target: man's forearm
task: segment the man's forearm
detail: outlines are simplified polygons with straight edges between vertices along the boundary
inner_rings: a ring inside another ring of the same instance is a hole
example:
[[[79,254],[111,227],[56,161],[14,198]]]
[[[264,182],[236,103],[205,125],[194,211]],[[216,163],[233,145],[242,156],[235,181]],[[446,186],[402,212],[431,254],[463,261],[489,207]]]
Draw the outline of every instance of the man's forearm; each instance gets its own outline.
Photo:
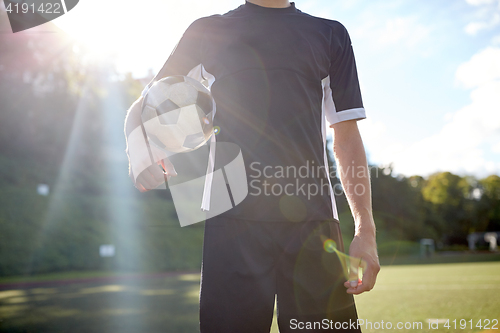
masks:
[[[334,152],[337,162],[337,174],[340,178],[354,219],[356,228],[355,235],[360,232],[375,233],[375,225],[373,219],[371,194],[370,175],[363,143],[357,127],[356,121],[350,121],[332,126],[334,129],[334,140],[333,144]]]

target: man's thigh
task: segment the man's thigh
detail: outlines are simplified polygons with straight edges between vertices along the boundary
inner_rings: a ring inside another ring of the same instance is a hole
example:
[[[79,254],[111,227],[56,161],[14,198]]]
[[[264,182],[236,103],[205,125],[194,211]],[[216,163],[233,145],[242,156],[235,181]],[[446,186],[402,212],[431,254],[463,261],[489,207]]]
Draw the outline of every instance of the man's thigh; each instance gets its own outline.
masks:
[[[336,220],[328,221],[313,221],[296,224],[294,228],[289,228],[280,232],[283,237],[279,239],[280,251],[280,256],[276,266],[278,314],[278,321],[281,333],[292,332],[324,332],[333,331],[360,332],[355,326],[357,315],[352,295],[346,294],[346,289],[343,285],[346,280],[345,259],[341,254],[344,250],[339,225]],[[337,251],[333,250],[332,245],[336,247]]]
[[[275,298],[275,277],[272,241],[266,230],[261,228],[260,222],[255,223],[220,217],[206,221],[203,251],[203,259],[200,300],[200,325],[201,333],[246,333],[269,333],[273,315]]]
[[[200,306],[200,318],[201,332],[237,332],[268,333],[271,324],[275,297],[277,293],[280,332],[332,332],[323,325],[320,330],[300,329],[302,323],[323,321],[334,322],[343,322],[357,319],[352,296],[347,294],[342,284],[345,280],[341,263],[336,253],[324,248],[325,241],[332,240],[337,244],[339,250],[343,250],[338,223],[334,221],[320,222],[265,222],[247,221],[218,217],[207,221],[205,231]]]

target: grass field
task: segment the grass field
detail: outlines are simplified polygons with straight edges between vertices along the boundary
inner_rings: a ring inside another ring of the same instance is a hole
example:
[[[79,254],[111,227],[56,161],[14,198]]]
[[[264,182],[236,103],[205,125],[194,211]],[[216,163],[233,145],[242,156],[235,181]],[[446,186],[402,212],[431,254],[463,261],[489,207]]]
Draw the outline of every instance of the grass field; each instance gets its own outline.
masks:
[[[0,331],[12,333],[28,332],[75,333],[107,332],[112,333],[198,332],[198,306],[199,274],[182,274],[149,277],[138,279],[111,279],[91,281],[86,280],[63,284],[56,281],[20,288],[10,288],[4,283],[0,292]],[[372,329],[363,326],[363,332],[401,331],[405,332],[479,332],[485,329],[476,326],[479,321],[500,319],[500,262],[470,263],[396,266],[383,266],[376,288],[369,293],[356,297],[359,318],[372,323]],[[421,323],[421,329],[398,330],[393,328],[399,323]],[[385,327],[389,321],[393,326],[392,330],[375,329],[383,321]],[[438,319],[438,329],[429,328],[428,319]],[[460,319],[466,320],[466,329],[460,329]],[[450,319],[450,329],[444,327],[445,319]],[[274,321],[272,332],[277,333],[277,327]],[[500,332],[500,323],[496,329],[490,332]],[[456,318],[456,330],[453,322]]]
[[[423,322],[423,329],[418,331],[425,332],[471,332],[482,331],[483,328],[475,327],[479,320],[492,319],[500,320],[500,262],[494,263],[474,263],[398,266],[384,266],[380,274],[376,288],[369,293],[357,296],[358,312],[360,318],[372,322],[391,321],[394,325],[398,322]],[[443,328],[444,323],[439,324],[439,330],[429,329],[428,319],[450,319],[450,329]],[[468,328],[461,330],[459,324],[461,319],[466,319]],[[457,319],[457,330],[453,326],[453,319]],[[382,331],[365,329],[365,332]],[[496,326],[500,333],[500,324]],[[473,324],[471,330],[469,319]]]

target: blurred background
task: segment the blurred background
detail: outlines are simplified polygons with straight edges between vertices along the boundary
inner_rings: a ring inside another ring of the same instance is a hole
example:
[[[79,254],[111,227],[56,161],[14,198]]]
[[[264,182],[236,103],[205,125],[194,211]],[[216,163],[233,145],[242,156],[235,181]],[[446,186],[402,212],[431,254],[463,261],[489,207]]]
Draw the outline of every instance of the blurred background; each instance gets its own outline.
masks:
[[[140,2],[83,0],[64,17],[13,35],[4,4],[0,2],[0,332],[192,332],[197,330],[197,307],[203,233],[203,223],[180,229],[169,191],[137,192],[128,177],[123,126],[126,110],[162,65],[189,24],[200,17],[229,11],[243,2],[238,0],[204,1],[144,0]],[[353,44],[368,118],[359,123],[371,165],[374,214],[378,228],[378,246],[383,267],[376,290],[357,299],[360,316],[376,320],[399,320],[425,323],[432,319],[467,319],[475,322],[460,331],[480,331],[491,327],[475,326],[478,320],[499,320],[500,258],[495,245],[500,232],[500,0],[418,1],[349,1],[305,0],[296,2],[297,8],[313,15],[339,20],[348,28]],[[352,217],[343,195],[337,197],[346,248],[353,233]],[[412,295],[402,291],[404,283],[418,279]],[[408,304],[406,312],[399,309],[402,303]],[[438,279],[439,289],[431,287]],[[384,298],[385,306],[376,306]]]

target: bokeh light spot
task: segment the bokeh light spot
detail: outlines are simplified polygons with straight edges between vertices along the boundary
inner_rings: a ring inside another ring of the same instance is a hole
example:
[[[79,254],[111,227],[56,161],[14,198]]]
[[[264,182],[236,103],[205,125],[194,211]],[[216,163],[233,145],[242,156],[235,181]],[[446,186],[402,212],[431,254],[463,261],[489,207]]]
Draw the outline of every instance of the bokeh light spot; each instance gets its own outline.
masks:
[[[337,249],[337,245],[335,241],[331,239],[328,239],[324,241],[323,246],[325,251],[329,253],[334,253]]]

